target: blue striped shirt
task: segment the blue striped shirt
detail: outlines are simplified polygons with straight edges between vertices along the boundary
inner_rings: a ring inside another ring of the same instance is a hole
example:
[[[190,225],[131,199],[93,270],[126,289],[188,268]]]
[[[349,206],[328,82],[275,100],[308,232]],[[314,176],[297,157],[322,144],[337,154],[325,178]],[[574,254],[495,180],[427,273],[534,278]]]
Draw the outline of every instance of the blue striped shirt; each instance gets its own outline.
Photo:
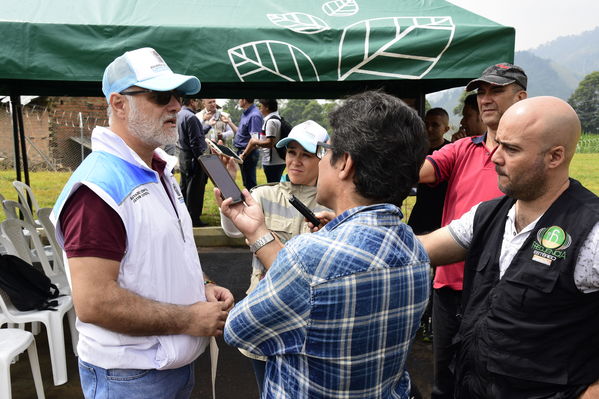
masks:
[[[429,295],[429,260],[422,246],[408,226],[401,222],[402,215],[400,209],[388,203],[347,210],[329,223],[319,233],[298,235],[288,242],[256,289],[231,310],[225,329],[225,342],[256,354],[268,356],[263,398],[407,398],[410,387],[409,377],[404,367],[410,343],[416,332]]]

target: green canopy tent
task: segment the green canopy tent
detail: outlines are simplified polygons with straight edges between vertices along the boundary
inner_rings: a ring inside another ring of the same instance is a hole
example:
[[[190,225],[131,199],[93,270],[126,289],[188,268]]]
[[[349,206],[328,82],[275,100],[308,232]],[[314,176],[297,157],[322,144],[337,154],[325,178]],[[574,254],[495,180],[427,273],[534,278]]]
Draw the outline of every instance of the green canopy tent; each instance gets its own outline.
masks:
[[[288,98],[336,98],[366,89],[382,87],[398,96],[417,98],[422,109],[424,94],[464,84],[494,62],[514,60],[514,28],[502,26],[443,0],[308,0],[303,2],[284,0],[221,0],[217,2],[205,0],[51,0],[2,1],[0,9],[0,94],[9,94],[16,103],[19,95],[102,96],[100,88],[103,70],[110,61],[127,50],[148,46],[156,49],[175,72],[198,76],[202,83],[201,96],[222,98],[257,97]],[[15,107],[15,139],[18,123],[19,107]]]

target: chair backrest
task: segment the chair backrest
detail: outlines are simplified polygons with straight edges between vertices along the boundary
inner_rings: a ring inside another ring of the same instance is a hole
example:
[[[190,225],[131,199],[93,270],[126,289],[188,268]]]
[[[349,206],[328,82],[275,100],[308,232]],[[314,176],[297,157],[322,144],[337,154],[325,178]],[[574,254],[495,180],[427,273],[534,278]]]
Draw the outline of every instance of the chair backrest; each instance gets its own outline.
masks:
[[[0,288],[0,314],[2,314],[2,318],[5,323],[12,321],[11,313],[17,311],[7,294]]]
[[[35,227],[25,221],[18,219],[7,219],[0,224],[0,228],[2,232],[11,242],[16,251],[15,255],[31,264],[32,262],[32,255],[24,231],[25,230],[29,231],[31,240],[33,247],[37,252],[38,259],[46,275],[50,277],[57,275],[59,271],[53,269],[45,253],[43,244]]]
[[[7,219],[20,219],[18,215],[18,210],[20,212],[26,222],[34,226],[38,225],[35,221],[30,209],[21,203],[15,201],[9,200],[2,200],[2,206],[4,210]]]
[[[37,214],[39,207],[38,203],[36,199],[30,186],[23,182],[17,181],[13,181],[13,186],[16,190],[20,200],[23,205],[30,209],[29,210],[31,215]],[[29,204],[28,197],[31,202],[31,208]]]
[[[63,251],[58,242],[56,238],[55,225],[51,222],[50,215],[53,208],[40,208],[37,213],[38,219],[44,230],[47,238],[52,248],[54,255],[53,259],[54,267],[54,271],[58,267],[61,271],[65,270],[64,266],[63,257]]]
[[[9,254],[14,255],[18,254],[12,243],[7,237],[0,232],[0,245],[3,249],[2,254],[8,253]]]

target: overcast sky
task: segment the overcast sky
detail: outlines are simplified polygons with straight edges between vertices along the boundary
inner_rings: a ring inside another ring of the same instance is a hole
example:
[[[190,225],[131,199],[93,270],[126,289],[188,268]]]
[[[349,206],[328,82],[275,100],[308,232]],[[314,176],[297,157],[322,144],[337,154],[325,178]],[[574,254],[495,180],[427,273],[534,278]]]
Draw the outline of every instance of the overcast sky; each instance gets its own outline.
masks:
[[[516,50],[525,50],[537,47],[542,44],[561,36],[580,33],[599,26],[599,0],[461,0],[448,0],[452,3],[469,10],[503,25],[511,26],[516,29]]]

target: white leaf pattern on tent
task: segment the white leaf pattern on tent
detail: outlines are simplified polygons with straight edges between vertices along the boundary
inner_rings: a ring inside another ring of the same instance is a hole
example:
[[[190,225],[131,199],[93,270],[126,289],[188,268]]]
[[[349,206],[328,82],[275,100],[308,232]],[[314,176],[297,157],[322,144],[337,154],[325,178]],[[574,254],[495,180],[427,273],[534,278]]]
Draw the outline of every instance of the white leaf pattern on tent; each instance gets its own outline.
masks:
[[[323,4],[322,9],[324,13],[330,16],[337,17],[345,17],[355,15],[359,11],[359,7],[355,0],[333,0]]]
[[[315,65],[307,54],[300,49],[288,43],[279,41],[266,40],[246,43],[235,47],[228,50],[228,54],[232,64],[240,80],[244,82],[249,81],[272,81],[273,75],[277,77],[282,81],[289,81],[293,82],[302,81],[319,81],[319,77]]]
[[[348,79],[351,75],[356,74],[374,75],[386,78],[420,79],[432,69],[450,45],[454,35],[455,29],[452,18],[447,16],[435,17],[396,17],[380,18],[360,21],[346,27],[343,32],[339,45],[338,76],[340,81]],[[363,47],[361,52],[356,51],[356,38],[363,38]],[[430,45],[422,46],[423,41]]]
[[[278,14],[267,14],[267,16],[272,23],[276,25],[293,31],[298,33],[307,34],[316,34],[330,29],[329,25],[323,20],[315,16],[304,13],[296,12],[290,12],[292,13]]]

